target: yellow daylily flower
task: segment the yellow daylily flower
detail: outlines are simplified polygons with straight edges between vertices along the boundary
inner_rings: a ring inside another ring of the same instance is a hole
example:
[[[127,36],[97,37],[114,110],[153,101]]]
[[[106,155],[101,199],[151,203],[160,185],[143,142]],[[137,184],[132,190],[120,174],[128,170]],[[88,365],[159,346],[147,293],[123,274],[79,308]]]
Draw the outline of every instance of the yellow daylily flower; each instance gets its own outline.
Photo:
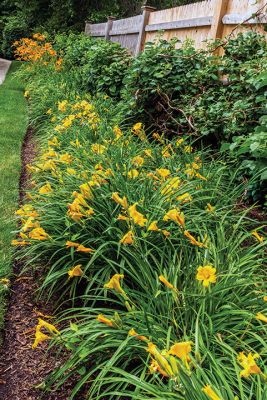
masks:
[[[180,139],[178,139],[175,144],[177,148],[178,147],[184,142],[184,139],[182,138]]]
[[[128,171],[127,175],[130,179],[134,179],[138,177],[139,175],[139,174],[138,170],[134,169],[132,169]]]
[[[66,247],[68,248],[72,247],[76,248],[80,245],[78,244],[80,243],[69,241],[66,242]]]
[[[69,175],[76,175],[77,173],[75,169],[71,168],[67,168],[66,171]]]
[[[259,354],[255,354],[253,355],[250,351],[247,356],[243,353],[245,352],[240,352],[238,356],[237,355],[237,360],[239,363],[243,368],[244,369],[240,372],[240,376],[243,377],[247,378],[251,375],[256,374],[260,374],[262,373],[261,369],[257,365],[255,360],[259,358]]]
[[[171,174],[171,171],[169,169],[163,168],[158,168],[160,169],[156,169],[156,172],[160,177],[165,179],[166,178]]]
[[[162,151],[162,156],[165,158],[171,158],[172,156],[171,152],[168,150],[172,150],[173,149],[169,146],[166,146]]]
[[[184,203],[192,201],[192,195],[191,197],[190,193],[186,192],[188,193],[184,193],[184,194],[177,197],[176,199],[181,202]]]
[[[199,247],[208,247],[205,244],[205,243],[200,242],[194,238],[190,232],[186,230],[184,232],[184,236],[186,236],[190,241],[190,243]]]
[[[195,176],[200,179],[206,181],[207,181],[207,178],[200,174],[201,173],[195,172]]]
[[[31,243],[27,241],[24,240],[20,241],[15,239],[11,241],[11,245],[14,246],[23,246],[30,245]]]
[[[53,334],[55,335],[59,335],[60,333],[60,331],[53,325],[40,318],[38,318],[38,324],[36,327],[35,335],[35,339],[33,345],[32,344],[32,349],[34,349],[41,343],[47,340],[51,340],[51,336],[49,336],[41,331],[42,328],[45,328],[48,332]]]
[[[216,268],[212,267],[212,265],[206,265],[204,266],[199,266],[197,270],[196,280],[201,281],[204,287],[208,287],[211,283],[216,283]]]
[[[132,133],[139,137],[139,139],[143,141],[146,140],[146,135],[143,129],[143,124],[140,122],[137,123],[133,126],[131,132],[132,130]]]
[[[162,370],[170,377],[174,376],[173,370],[172,369],[166,357],[165,358],[159,350],[158,350],[156,345],[151,342],[148,343],[147,352],[149,353],[153,356],[159,365]]]
[[[0,284],[7,287],[10,285],[10,280],[7,278],[1,278],[0,280]]]
[[[93,197],[92,189],[91,188],[88,183],[85,183],[79,186],[79,187],[83,196],[88,199],[92,199]]]
[[[80,205],[86,208],[89,208],[89,205],[85,199],[84,196],[89,196],[90,198],[90,194],[87,193],[87,186],[85,186],[81,185],[80,188],[81,190],[84,194],[74,191],[72,194],[74,198],[75,196],[75,200],[76,201],[72,202],[78,206],[80,206]]]
[[[150,373],[153,374],[158,372],[165,377],[168,377],[168,375],[160,366],[158,362],[154,359],[152,359],[149,369]]]
[[[132,131],[135,132],[140,131],[142,128],[142,123],[140,122],[138,123],[137,123],[132,127]]]
[[[24,232],[26,232],[31,229],[40,227],[40,223],[37,221],[35,221],[34,217],[28,217],[28,218],[24,224],[23,223],[22,230]]]
[[[149,226],[148,225],[147,231],[160,231],[160,230],[157,225],[157,221],[155,220],[156,221],[152,221]]]
[[[113,275],[109,281],[109,282],[104,285],[104,288],[115,290],[116,292],[125,296],[125,292],[122,288],[120,284],[120,280],[124,278],[124,275],[122,274],[117,274]]]
[[[264,237],[260,235],[257,231],[253,231],[251,234],[260,242],[263,242],[264,241]]]
[[[52,324],[51,324],[40,318],[38,318],[38,327],[42,328],[43,327],[47,329],[50,333],[59,334],[60,334],[60,331]]]
[[[97,154],[103,154],[105,152],[106,148],[104,145],[98,144],[92,144],[91,147],[92,151]]]
[[[168,211],[163,218],[164,221],[168,221],[170,220],[178,224],[179,225],[183,226],[185,225],[185,221],[183,213],[181,213],[179,209],[175,208]]]
[[[67,271],[69,278],[79,277],[83,275],[83,272],[81,268],[83,266],[80,264],[75,266],[71,269]]]
[[[36,212],[31,204],[24,204],[20,209],[15,212],[15,214],[21,217],[31,217],[35,218],[39,216],[40,215]]]
[[[214,213],[215,209],[216,208],[209,203],[207,203],[206,211],[212,213]]]
[[[192,153],[193,149],[192,147],[193,146],[188,145],[184,146],[184,152],[187,153]]]
[[[40,328],[36,328],[35,337],[34,343],[32,345],[32,349],[38,348],[36,347],[43,342],[51,339],[51,336],[49,336],[46,334],[42,332],[41,332]]]
[[[122,135],[123,137],[123,134],[120,128],[119,129],[119,125],[118,127],[117,125],[113,127],[113,131],[115,135],[116,140],[118,140]]]
[[[167,287],[172,290],[176,292],[178,291],[176,287],[169,282],[163,275],[160,275],[159,277],[159,281],[161,282]]]
[[[81,244],[77,247],[77,250],[78,252],[91,253],[95,251],[91,248],[85,247],[85,246]]]
[[[164,134],[163,132],[160,136],[160,134],[156,132],[155,131],[152,135],[153,138],[162,144],[165,144],[164,135]]]
[[[52,139],[48,140],[48,146],[51,146],[58,147],[60,143],[57,137],[58,136],[54,136]]]
[[[117,204],[121,205],[124,209],[127,209],[128,208],[128,204],[127,199],[124,195],[123,198],[120,197],[118,193],[119,192],[113,192],[112,195],[112,200],[114,200]]]
[[[112,321],[113,320],[111,320],[107,318],[102,314],[99,314],[96,319],[100,322],[105,324],[110,327],[114,327],[114,325]]]
[[[134,236],[132,231],[130,231],[126,233],[120,241],[120,243],[126,245],[130,245],[134,243]]]
[[[144,158],[140,156],[137,156],[132,159],[132,164],[136,166],[140,166],[139,167],[143,165],[144,163]]]
[[[261,321],[267,323],[267,315],[266,317],[263,313],[259,312],[258,314],[257,312],[256,319]]]
[[[190,360],[189,354],[192,350],[192,348],[193,342],[189,341],[185,341],[187,342],[183,342],[175,343],[175,344],[171,346],[170,351],[169,349],[168,354],[173,355],[177,357],[183,361],[186,365]]]
[[[128,213],[130,217],[133,221],[136,224],[142,227],[146,226],[147,220],[142,213],[138,212],[136,209],[137,203],[136,203],[134,204],[128,208]]]
[[[66,153],[67,154],[62,154],[59,159],[62,163],[64,163],[68,164],[72,163],[73,159],[73,158],[70,154]]]
[[[211,387],[210,385],[205,385],[202,389],[203,392],[212,400],[222,400],[214,391]]]
[[[91,217],[95,213],[93,208],[91,207],[90,207],[85,211],[85,215],[89,217]]]
[[[125,216],[126,215],[119,214],[117,218],[117,220],[125,221],[128,222],[129,221],[129,217]]]
[[[62,100],[64,101],[58,102],[58,110],[62,112],[66,112],[66,106],[68,105],[68,101],[66,100]]]
[[[50,237],[49,236],[45,231],[43,228],[39,227],[34,229],[30,232],[29,233],[29,238],[36,240],[46,240]]]
[[[150,149],[145,149],[144,152],[144,154],[148,157],[152,158],[152,150]]]
[[[139,340],[142,341],[148,342],[149,340],[146,336],[140,335],[132,328],[133,329],[129,330],[128,335],[134,337]]]
[[[165,237],[167,237],[171,236],[171,233],[167,230],[163,229],[165,230],[161,230],[161,231]]]
[[[175,193],[180,186],[181,182],[180,178],[178,177],[174,177],[169,179],[168,179],[164,185],[163,186],[161,190],[161,194],[164,195],[171,195]]]
[[[53,190],[50,183],[48,183],[44,185],[39,189],[39,193],[42,194],[48,194],[52,192],[53,192]]]

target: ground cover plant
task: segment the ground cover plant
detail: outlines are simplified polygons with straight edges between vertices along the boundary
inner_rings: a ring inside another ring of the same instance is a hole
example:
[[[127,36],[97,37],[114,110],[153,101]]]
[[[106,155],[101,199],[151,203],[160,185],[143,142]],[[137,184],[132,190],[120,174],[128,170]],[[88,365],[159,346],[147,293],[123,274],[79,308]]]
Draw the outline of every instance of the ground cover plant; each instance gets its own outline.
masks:
[[[50,376],[43,386],[46,390],[61,384],[72,375],[78,376],[71,398],[79,398],[81,392],[86,391],[88,399],[105,399],[264,400],[266,396],[267,363],[266,356],[267,291],[264,268],[265,230],[241,207],[246,185],[237,181],[240,171],[236,164],[208,148],[202,148],[189,134],[166,135],[164,131],[152,129],[146,131],[143,122],[130,120],[116,108],[117,93],[81,89],[75,71],[66,67],[63,51],[55,50],[36,35],[37,45],[24,41],[17,44],[17,55],[31,61],[20,71],[27,83],[26,95],[31,105],[31,123],[36,129],[40,146],[40,155],[28,168],[32,175],[31,184],[25,203],[16,213],[19,223],[18,238],[12,243],[20,248],[19,257],[43,270],[44,279],[40,289],[45,297],[57,296],[59,304],[65,304],[65,310],[53,324],[48,318],[39,318],[32,349],[51,339],[53,346],[70,351],[65,365]]]
[[[22,84],[14,75],[15,71],[19,68],[20,62],[14,62],[11,66],[5,81],[0,87],[0,104],[1,112],[0,123],[1,127],[0,148],[0,185],[1,189],[0,204],[0,300],[0,328],[2,331],[3,325],[3,316],[7,291],[9,284],[9,277],[12,267],[12,250],[10,246],[10,242],[13,236],[12,232],[16,226],[13,216],[19,196],[20,153],[23,137],[26,131],[27,121],[27,112],[26,103],[23,94],[23,88]],[[13,127],[10,133],[10,126]],[[16,116],[14,124],[14,115]]]

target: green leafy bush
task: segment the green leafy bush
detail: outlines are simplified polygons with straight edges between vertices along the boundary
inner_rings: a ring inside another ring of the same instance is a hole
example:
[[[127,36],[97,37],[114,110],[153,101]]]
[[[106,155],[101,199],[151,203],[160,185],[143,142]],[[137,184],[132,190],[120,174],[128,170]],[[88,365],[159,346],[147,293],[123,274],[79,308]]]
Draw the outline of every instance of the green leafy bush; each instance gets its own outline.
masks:
[[[128,114],[145,122],[147,126],[167,132],[190,133],[215,144],[224,140],[230,140],[234,136],[249,133],[257,124],[264,111],[262,106],[257,99],[251,77],[256,75],[265,70],[267,66],[266,53],[267,45],[264,37],[253,32],[240,34],[235,38],[231,39],[225,47],[225,55],[221,57],[216,57],[210,52],[197,51],[189,42],[180,49],[175,49],[175,42],[160,41],[155,44],[148,44],[145,50],[133,63],[127,74],[124,82],[125,88],[122,93],[123,103],[130,107]]]
[[[92,45],[96,41],[90,37],[82,33],[80,34],[70,33],[68,34],[60,34],[56,35],[55,40],[54,46],[57,51],[64,57],[64,64],[66,68],[70,69],[79,67],[85,64],[87,59],[86,54]]]
[[[176,40],[169,41],[163,40],[159,40],[157,44],[151,43],[147,44],[144,52],[139,55],[133,62],[127,73],[124,83],[125,86],[122,92],[122,102],[126,105],[123,110],[128,107],[128,115],[141,120],[150,128],[159,129],[164,132],[169,132],[186,133],[192,131],[191,121],[190,123],[191,116],[186,114],[184,110],[185,96],[192,101],[195,96],[198,97],[205,90],[211,86],[215,86],[219,85],[219,78],[217,74],[217,68],[213,61],[212,57],[206,57],[194,48],[191,42],[186,43],[181,49],[175,49]]]
[[[127,72],[132,59],[132,57],[128,51],[120,46],[118,43],[109,42],[102,40],[97,40],[93,44],[84,55],[84,65],[81,72],[82,74],[82,80],[84,85],[90,93],[95,93],[101,91],[112,97],[119,97],[123,84],[123,80]]]
[[[249,133],[238,136],[234,136],[232,139],[232,143],[223,143],[221,147],[221,151],[228,151],[232,157],[238,160],[239,164],[241,164],[241,178],[245,179],[249,178],[250,182],[248,188],[248,193],[254,200],[258,200],[262,202],[266,202],[267,190],[267,108],[266,104],[267,96],[267,74],[266,72],[259,75],[252,74],[250,78],[250,83],[254,96],[254,103],[263,115],[259,118],[258,125]],[[254,117],[257,113],[254,108]],[[246,99],[244,99],[244,104],[246,104]]]
[[[22,14],[12,16],[8,17],[5,22],[2,34],[2,50],[3,56],[9,59],[13,59],[13,50],[12,46],[15,41],[21,38],[29,35],[29,27]]]

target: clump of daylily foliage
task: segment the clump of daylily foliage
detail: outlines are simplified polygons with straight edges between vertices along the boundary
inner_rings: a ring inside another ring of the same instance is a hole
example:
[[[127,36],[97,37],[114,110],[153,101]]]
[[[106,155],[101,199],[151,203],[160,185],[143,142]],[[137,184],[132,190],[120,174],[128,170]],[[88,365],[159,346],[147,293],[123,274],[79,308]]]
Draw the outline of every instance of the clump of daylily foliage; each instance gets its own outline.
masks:
[[[27,193],[27,200],[16,213],[20,223],[18,236],[12,243],[21,249],[21,256],[44,271],[42,290],[46,297],[57,294],[59,303],[71,299],[71,307],[66,309],[53,324],[44,318],[37,321],[33,349],[52,339],[55,346],[69,349],[69,358],[60,370],[56,370],[46,383],[48,387],[54,383],[61,385],[72,373],[78,378],[71,399],[86,387],[88,399],[107,399],[208,400],[263,400],[266,393],[267,367],[267,288],[263,263],[265,242],[263,228],[249,218],[248,211],[241,211],[237,204],[244,187],[234,185],[236,173],[222,158],[214,160],[208,150],[198,150],[184,137],[167,138],[159,131],[148,135],[140,121],[129,127],[114,114],[109,96],[99,93],[90,97],[71,84],[71,77],[66,70],[62,71],[54,60],[45,64],[36,62],[24,68],[23,74],[29,81],[26,93],[32,108],[32,120],[40,134],[39,156],[28,168],[31,175],[31,186]]]

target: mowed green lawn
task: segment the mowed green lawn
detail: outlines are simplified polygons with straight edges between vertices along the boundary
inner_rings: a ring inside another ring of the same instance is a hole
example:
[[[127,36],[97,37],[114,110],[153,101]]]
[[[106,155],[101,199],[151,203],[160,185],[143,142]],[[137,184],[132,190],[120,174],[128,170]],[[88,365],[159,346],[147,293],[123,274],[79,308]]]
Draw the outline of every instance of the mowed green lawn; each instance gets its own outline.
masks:
[[[23,85],[13,73],[20,67],[20,62],[13,62],[10,68],[5,81],[0,87],[0,278],[8,278],[11,272],[12,266],[12,258],[13,250],[10,243],[14,236],[13,232],[16,228],[16,223],[14,217],[14,213],[18,206],[19,186],[19,182],[21,163],[21,147],[27,126],[27,105],[23,93]],[[0,282],[0,330],[3,325],[3,318],[5,306],[5,294],[6,290],[3,284]]]

